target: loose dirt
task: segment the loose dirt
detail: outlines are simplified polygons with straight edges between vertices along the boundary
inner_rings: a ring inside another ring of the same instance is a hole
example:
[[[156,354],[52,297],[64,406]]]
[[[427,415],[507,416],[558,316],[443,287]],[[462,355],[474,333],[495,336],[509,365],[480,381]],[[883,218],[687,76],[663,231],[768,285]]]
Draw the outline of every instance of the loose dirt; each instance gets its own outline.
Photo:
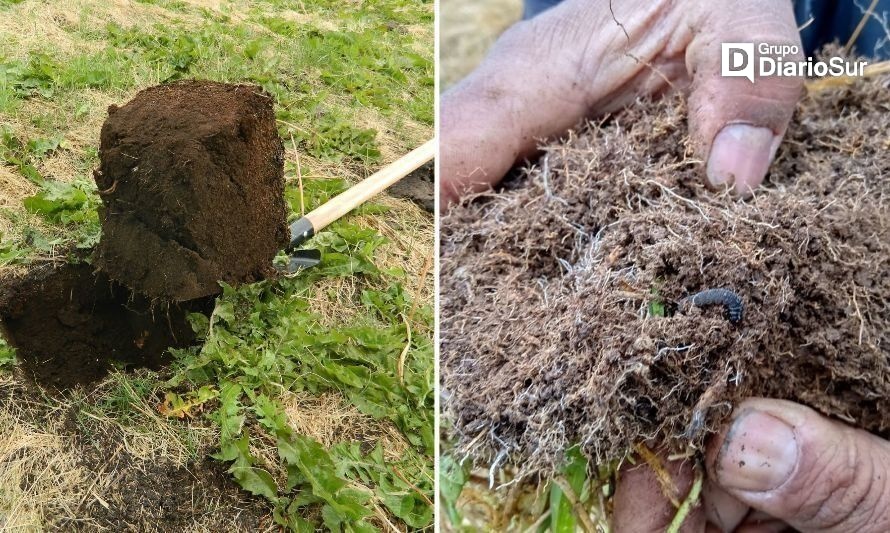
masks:
[[[434,185],[435,161],[430,161],[417,169],[398,182],[391,186],[387,192],[391,195],[400,198],[404,198],[412,201],[426,211],[432,213],[435,208],[435,187]]]
[[[56,389],[66,389],[78,384],[90,383],[104,376],[113,366],[158,368],[167,361],[167,349],[185,347],[194,343],[195,336],[186,318],[189,312],[209,312],[213,306],[212,299],[201,299],[184,304],[163,304],[133,293],[85,263],[57,265],[50,263],[34,268],[24,277],[0,280],[0,328],[8,342],[15,347],[26,371],[44,386]]]
[[[152,461],[142,460],[131,455],[122,448],[123,442],[111,435],[81,442],[83,435],[77,435],[74,440],[82,451],[82,467],[93,472],[117,472],[114,482],[106,489],[103,500],[89,497],[77,511],[79,516],[58,517],[51,531],[95,531],[97,526],[113,531],[155,531],[159,532],[212,531],[262,531],[264,521],[271,522],[269,509],[261,500],[249,496],[232,483],[231,478],[221,463],[210,460],[178,466],[163,458]]]
[[[12,530],[16,525],[55,532],[132,531],[148,532],[265,531],[271,526],[271,509],[265,500],[251,496],[232,483],[223,463],[177,456],[164,447],[173,443],[158,435],[154,446],[145,447],[138,436],[153,429],[139,424],[150,423],[142,414],[134,413],[132,418],[114,420],[95,414],[98,408],[87,399],[80,398],[60,404],[47,401],[42,391],[22,380],[0,382],[0,422],[7,422],[20,440],[14,442],[0,440],[0,482],[7,491],[5,503],[13,508],[11,514],[0,518],[0,530],[8,517]],[[217,440],[212,437],[194,443],[198,448],[192,457],[206,457]],[[149,403],[161,402],[161,393],[146,398]],[[102,392],[92,390],[91,395],[102,396]],[[197,424],[201,421],[190,421],[183,424]]]
[[[681,97],[645,103],[584,127],[544,149],[543,157],[497,191],[476,196],[451,210],[441,223],[441,355],[444,408],[459,449],[486,463],[516,463],[520,475],[551,474],[561,464],[567,447],[579,442],[585,454],[600,463],[622,457],[639,442],[674,453],[700,448],[705,438],[720,426],[740,398],[756,395],[794,400],[883,437],[890,437],[890,206],[890,139],[887,127],[890,108],[890,82],[885,78],[810,96],[802,101],[765,186],[749,201],[705,188],[687,136],[686,107]],[[684,298],[709,288],[726,288],[740,295],[745,310],[741,322],[731,323],[721,306],[700,308],[681,304]]]
[[[272,273],[272,259],[288,242],[283,188],[283,148],[276,127],[272,98],[256,86],[226,84],[203,81],[189,81],[147,88],[122,107],[111,106],[101,133],[100,166],[94,176],[104,205],[100,213],[103,234],[95,256],[95,265],[113,279],[148,297],[184,301],[220,293],[219,281],[235,284],[257,281]]]

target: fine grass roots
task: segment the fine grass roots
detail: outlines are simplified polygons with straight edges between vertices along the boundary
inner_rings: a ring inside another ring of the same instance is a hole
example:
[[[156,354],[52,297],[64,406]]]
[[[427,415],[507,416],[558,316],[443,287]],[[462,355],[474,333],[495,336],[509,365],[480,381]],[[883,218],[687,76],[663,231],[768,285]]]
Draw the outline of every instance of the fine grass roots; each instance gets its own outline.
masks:
[[[474,465],[490,468],[489,486],[499,486],[497,472],[506,465],[514,472],[504,483],[555,479],[571,462],[566,455],[577,446],[592,466],[626,460],[644,442],[657,453],[676,454],[693,461],[699,458],[706,438],[722,426],[734,405],[747,396],[760,396],[792,400],[885,438],[890,434],[887,406],[890,283],[884,274],[890,266],[890,163],[884,126],[888,105],[887,77],[878,77],[810,94],[801,102],[766,184],[746,201],[705,187],[686,136],[686,107],[680,95],[657,102],[641,101],[625,111],[581,127],[544,149],[543,156],[501,191],[482,193],[452,209],[442,222],[441,269],[442,384],[453,457],[471,471]],[[725,307],[688,305],[687,297],[721,287],[741,296],[743,315],[732,296]]]

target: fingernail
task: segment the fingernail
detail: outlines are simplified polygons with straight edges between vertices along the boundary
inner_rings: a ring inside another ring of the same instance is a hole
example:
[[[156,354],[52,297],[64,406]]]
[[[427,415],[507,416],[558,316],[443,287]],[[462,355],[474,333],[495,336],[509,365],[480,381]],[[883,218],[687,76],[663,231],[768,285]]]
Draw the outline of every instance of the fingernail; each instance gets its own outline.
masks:
[[[791,476],[797,464],[799,453],[797,441],[792,427],[778,418],[762,412],[752,410],[742,414],[736,418],[726,436],[717,460],[717,480],[724,488],[747,491],[760,492],[771,490],[780,486]]]
[[[716,187],[734,184],[737,192],[745,194],[755,189],[763,180],[771,163],[778,145],[777,138],[770,129],[746,124],[729,124],[718,133],[712,145],[707,166],[707,176],[712,185]]]

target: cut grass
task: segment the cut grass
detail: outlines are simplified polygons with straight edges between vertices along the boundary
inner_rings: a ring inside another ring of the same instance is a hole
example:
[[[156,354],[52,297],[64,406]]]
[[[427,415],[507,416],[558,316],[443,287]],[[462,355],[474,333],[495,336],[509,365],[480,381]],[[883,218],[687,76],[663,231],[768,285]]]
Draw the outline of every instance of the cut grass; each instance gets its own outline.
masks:
[[[158,461],[182,468],[214,454],[243,488],[268,501],[265,525],[342,530],[426,528],[432,523],[433,471],[432,251],[433,222],[413,204],[384,196],[321,233],[312,244],[324,250],[323,265],[294,278],[230,289],[220,298],[211,323],[196,316],[195,327],[209,339],[203,348],[177,351],[174,366],[162,372],[113,373],[98,385],[56,397],[38,396],[45,409],[20,409],[5,395],[0,404],[0,424],[13,428],[0,451],[0,465],[14,457],[13,468],[0,468],[0,528],[18,526],[37,529],[59,526],[59,516],[82,516],[85,525],[102,521],[84,510],[116,506],[115,478],[80,467],[67,448],[71,438],[101,450],[110,441],[109,458],[124,452],[137,469]],[[99,235],[96,211],[100,203],[90,174],[97,165],[98,135],[109,104],[121,104],[142,88],[176,78],[198,78],[259,84],[276,97],[280,131],[286,147],[287,197],[295,218],[303,205],[309,210],[432,136],[433,90],[433,5],[428,1],[380,0],[370,3],[311,1],[146,0],[111,3],[77,0],[63,4],[0,1],[0,250],[0,277],[46,259],[65,261],[64,250],[93,247]],[[16,367],[13,351],[0,341],[0,382],[21,391],[31,388]],[[221,501],[197,511],[190,530],[219,530],[228,504]],[[44,410],[68,413],[69,425],[52,424]],[[297,157],[306,197],[301,200],[297,177]],[[133,523],[103,524],[125,528]]]

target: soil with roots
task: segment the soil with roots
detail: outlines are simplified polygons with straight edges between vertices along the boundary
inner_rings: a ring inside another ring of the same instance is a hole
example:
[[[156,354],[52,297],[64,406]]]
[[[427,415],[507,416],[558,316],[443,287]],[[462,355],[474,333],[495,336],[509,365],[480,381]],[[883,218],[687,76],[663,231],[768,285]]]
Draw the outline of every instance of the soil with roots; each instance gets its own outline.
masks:
[[[203,81],[188,81],[147,88],[122,107],[112,106],[101,133],[100,153],[101,165],[94,175],[104,205],[101,211],[102,237],[95,256],[95,265],[115,280],[148,297],[184,301],[220,293],[219,281],[235,284],[257,281],[272,273],[272,258],[288,243],[283,173],[283,147],[276,128],[272,98],[258,87]]]
[[[561,465],[567,448],[579,442],[586,456],[601,463],[623,457],[638,443],[677,453],[700,448],[705,438],[720,427],[736,402],[750,395],[789,399],[884,437],[890,437],[890,116],[890,82],[886,77],[808,95],[802,100],[765,185],[749,200],[706,188],[687,136],[687,110],[681,96],[637,104],[545,147],[541,158],[496,191],[477,195],[450,210],[441,223],[441,361],[444,408],[458,449],[483,463],[516,464],[520,475],[550,474]],[[684,299],[703,290],[723,287],[742,297],[743,319],[733,324],[721,306],[695,307]]]

